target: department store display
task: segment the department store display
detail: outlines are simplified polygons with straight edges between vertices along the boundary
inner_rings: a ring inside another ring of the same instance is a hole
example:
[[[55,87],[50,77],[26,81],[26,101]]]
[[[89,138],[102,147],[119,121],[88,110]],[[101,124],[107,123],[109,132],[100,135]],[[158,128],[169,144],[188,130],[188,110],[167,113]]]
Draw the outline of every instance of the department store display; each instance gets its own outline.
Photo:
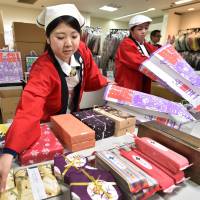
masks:
[[[20,52],[2,52],[4,51],[0,52],[0,84],[18,83],[20,83],[23,79],[23,75],[21,57]]]
[[[100,65],[103,71],[103,74],[106,75],[107,75],[107,71],[112,71],[114,74],[114,60],[117,49],[120,42],[125,36],[128,36],[129,32],[127,29],[110,29],[110,32],[106,37],[103,43],[102,53],[101,58],[101,65]]]
[[[194,108],[198,111],[200,110],[200,77],[195,71],[180,55],[171,45],[167,45],[160,48],[148,59],[143,62],[140,67],[140,71],[149,77],[153,80],[158,82],[165,87],[166,87],[173,91],[177,94],[181,96],[191,104],[192,104]]]
[[[91,51],[93,55],[93,56],[100,55],[100,49],[101,39],[102,29],[99,27],[91,27],[87,26],[82,29],[82,31],[81,40],[86,43],[86,44]]]

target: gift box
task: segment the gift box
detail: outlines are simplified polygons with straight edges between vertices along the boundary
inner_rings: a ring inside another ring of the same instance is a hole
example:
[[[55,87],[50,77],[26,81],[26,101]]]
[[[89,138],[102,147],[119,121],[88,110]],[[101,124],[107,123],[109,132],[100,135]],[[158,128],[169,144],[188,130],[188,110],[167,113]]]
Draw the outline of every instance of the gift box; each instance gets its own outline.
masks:
[[[98,140],[112,136],[113,136],[115,127],[115,125],[114,121],[107,117],[101,114],[99,114],[95,112],[92,110],[83,110],[85,111],[74,112],[73,115],[95,131],[95,139]]]
[[[72,115],[70,114],[65,114],[61,115],[51,116],[51,128],[53,129],[54,133],[64,146],[64,147],[73,152],[73,151],[86,149],[95,146],[95,132],[90,128],[83,123]]]
[[[87,166],[83,169],[81,169],[72,173],[69,178],[70,186],[70,190],[72,194],[72,198],[74,196],[77,198],[87,200],[93,200],[97,199],[101,200],[105,199],[122,200],[122,194],[119,189],[112,175],[108,172],[107,171],[95,168],[87,167]]]
[[[21,82],[21,81],[23,78],[22,65],[20,52],[0,52],[0,84],[12,83]]]
[[[164,192],[172,192],[175,187],[174,182],[174,180],[151,162],[150,162],[144,158],[142,154],[138,154],[138,152],[133,149],[131,151],[127,151],[123,149],[120,149],[120,152],[122,156],[126,158],[133,163],[143,170],[149,175],[155,179],[158,183],[160,187],[160,189]]]
[[[200,158],[199,160],[200,154],[200,149],[199,151],[200,143],[200,139],[180,131],[158,123],[154,121],[150,122],[146,122],[139,125],[138,134],[139,137],[148,137],[175,151],[180,154],[186,157],[189,161],[189,163],[193,163],[193,165],[187,169],[185,171],[186,176],[191,178],[191,180],[198,184],[200,184]]]
[[[198,110],[200,110],[200,77],[195,71],[172,46],[169,44],[160,48],[155,52],[151,56],[151,57],[143,62],[140,67],[140,71],[152,79],[158,82],[165,87],[169,87],[168,88],[181,96],[189,102]]]
[[[189,167],[189,163],[188,159],[172,150],[166,147],[151,139],[146,137],[141,137],[143,138],[136,137],[135,140],[135,144],[137,148],[139,151],[152,159],[172,172],[173,173],[177,173],[182,170],[187,169],[185,168]]]
[[[44,161],[53,160],[54,156],[59,153],[63,153],[63,147],[53,133],[47,124],[42,124],[41,127],[41,135],[38,141],[34,144],[27,150],[26,150],[19,155],[19,160],[21,165],[25,165],[42,162]]]
[[[151,116],[156,119],[161,119],[160,121],[163,123],[168,125],[169,120],[170,121],[174,121],[175,126],[177,123],[179,129],[181,125],[182,124],[186,122],[195,120],[193,116],[189,113],[183,105],[155,96],[137,91],[121,87],[114,85],[108,85],[105,91],[104,95],[104,99],[109,102],[112,102],[111,108],[113,104],[123,108],[123,109],[128,111],[128,113],[133,113],[135,114],[137,120],[137,115],[142,116],[145,120],[146,116]],[[151,117],[149,117],[149,122],[151,119]]]
[[[134,116],[129,115],[129,114],[113,108],[108,106],[106,106],[102,107],[94,108],[93,110],[98,113],[104,115],[109,118],[113,120],[115,123],[115,129],[114,136],[119,136],[123,135],[127,132],[133,132],[135,127],[135,121],[136,121]]]
[[[25,200],[30,199],[28,200],[41,199],[45,199],[53,197],[61,194],[61,189],[52,171],[50,163],[45,165],[41,165],[28,168],[16,169],[15,172],[15,181],[20,200]]]

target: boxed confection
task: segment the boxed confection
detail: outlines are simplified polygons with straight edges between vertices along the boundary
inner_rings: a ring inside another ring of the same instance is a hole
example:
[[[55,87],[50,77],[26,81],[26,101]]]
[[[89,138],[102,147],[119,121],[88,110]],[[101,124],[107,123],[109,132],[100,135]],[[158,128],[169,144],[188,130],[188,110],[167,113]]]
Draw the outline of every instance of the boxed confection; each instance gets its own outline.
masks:
[[[41,124],[41,135],[37,142],[34,144],[28,149],[22,152],[19,156],[19,160],[21,165],[27,165],[35,163],[43,162],[44,161],[53,160],[53,159],[56,154],[63,153],[63,147],[53,133],[49,127],[48,124]]]
[[[187,158],[190,161],[188,162],[193,164],[192,166],[185,170],[186,175],[192,178],[190,179],[198,184],[200,184],[200,158],[199,160],[200,154],[200,139],[188,134],[161,124],[154,121],[151,122],[146,122],[139,125],[138,136],[141,137],[148,137],[171,149]]]
[[[92,110],[82,110],[84,111],[80,111],[72,113],[72,114],[82,122],[91,128],[95,131],[95,139],[98,140],[112,136],[113,136],[115,127],[115,122],[111,119],[106,116],[103,115],[95,112]]]
[[[87,126],[71,114],[61,114],[63,115],[59,115],[53,116],[51,118],[51,127],[54,133],[64,146],[66,148],[71,151],[78,151],[89,148],[95,146],[95,134],[94,130],[93,130]]]
[[[108,105],[115,108],[118,107],[118,108],[134,115],[138,121],[147,121],[156,120],[161,122],[172,127],[179,128],[182,124],[186,122],[195,120],[194,118],[187,110],[182,104],[176,103],[159,97],[148,94],[133,90],[121,87],[114,85],[108,85],[104,94],[104,99],[109,103]]]
[[[134,131],[135,125],[135,121],[136,121],[134,116],[132,116],[129,114],[113,108],[108,106],[102,106],[104,107],[99,107],[92,109],[96,112],[100,114],[104,115],[109,118],[113,120],[115,123],[115,129],[114,136],[120,136],[125,134],[127,130],[129,132]]]
[[[200,110],[200,77],[195,71],[183,58],[174,48],[172,45],[168,44],[160,48],[150,56],[150,58],[146,60],[142,63],[140,67],[140,71],[149,77],[153,80],[159,82],[163,86],[184,98],[190,103],[198,110]]]

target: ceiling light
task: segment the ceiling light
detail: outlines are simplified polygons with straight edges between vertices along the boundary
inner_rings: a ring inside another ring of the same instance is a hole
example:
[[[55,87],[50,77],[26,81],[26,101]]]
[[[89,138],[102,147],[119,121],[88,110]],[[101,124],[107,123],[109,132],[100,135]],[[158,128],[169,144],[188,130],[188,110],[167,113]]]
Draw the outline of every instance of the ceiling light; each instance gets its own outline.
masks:
[[[151,8],[149,9],[135,13],[134,13],[120,17],[113,19],[116,20],[117,20],[129,17],[140,14],[152,11],[156,10],[154,9],[156,8]]]
[[[176,1],[175,4],[178,4],[176,5],[187,3],[192,1],[194,0],[178,0],[180,1]]]
[[[101,7],[98,9],[106,11],[111,12],[118,10],[118,8],[110,6],[105,6]]]
[[[186,10],[190,11],[193,11],[195,9],[193,8],[190,8]]]

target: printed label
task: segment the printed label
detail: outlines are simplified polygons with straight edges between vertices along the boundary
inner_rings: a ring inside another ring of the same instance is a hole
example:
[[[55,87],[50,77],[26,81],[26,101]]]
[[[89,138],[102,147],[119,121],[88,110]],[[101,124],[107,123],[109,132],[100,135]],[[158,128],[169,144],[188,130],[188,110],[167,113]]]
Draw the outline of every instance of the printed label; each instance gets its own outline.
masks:
[[[164,151],[168,151],[170,149],[168,149],[164,146],[160,144],[155,141],[148,139],[146,141],[151,144],[155,147],[159,149]]]
[[[152,169],[152,168],[151,164],[139,156],[137,156],[133,155],[132,158],[137,162],[144,167],[148,169]]]

